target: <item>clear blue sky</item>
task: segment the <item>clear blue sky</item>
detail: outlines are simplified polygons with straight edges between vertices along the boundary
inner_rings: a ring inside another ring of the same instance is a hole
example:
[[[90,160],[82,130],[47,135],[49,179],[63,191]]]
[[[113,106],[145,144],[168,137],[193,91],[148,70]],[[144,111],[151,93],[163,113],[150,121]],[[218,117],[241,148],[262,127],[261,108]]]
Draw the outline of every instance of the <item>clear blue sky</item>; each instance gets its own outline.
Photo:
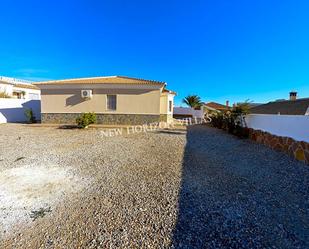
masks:
[[[309,1],[287,0],[174,0],[125,0],[102,0],[24,1],[2,0],[0,4],[0,75],[37,80],[93,76],[122,75],[166,81],[169,88],[177,92],[176,104],[180,103],[182,98],[188,94],[199,94],[204,101],[217,101],[223,103],[228,98],[231,103],[248,99],[258,102],[287,97],[289,90],[297,90],[300,97],[309,97]]]

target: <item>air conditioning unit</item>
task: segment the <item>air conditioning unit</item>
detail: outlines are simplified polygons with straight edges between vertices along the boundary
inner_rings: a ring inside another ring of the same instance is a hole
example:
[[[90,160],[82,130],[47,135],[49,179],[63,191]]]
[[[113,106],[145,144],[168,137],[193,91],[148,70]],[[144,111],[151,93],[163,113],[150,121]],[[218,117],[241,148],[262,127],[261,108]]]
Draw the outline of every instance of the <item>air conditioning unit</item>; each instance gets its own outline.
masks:
[[[88,99],[92,97],[92,90],[82,90],[81,93],[81,97],[83,98],[87,98]]]

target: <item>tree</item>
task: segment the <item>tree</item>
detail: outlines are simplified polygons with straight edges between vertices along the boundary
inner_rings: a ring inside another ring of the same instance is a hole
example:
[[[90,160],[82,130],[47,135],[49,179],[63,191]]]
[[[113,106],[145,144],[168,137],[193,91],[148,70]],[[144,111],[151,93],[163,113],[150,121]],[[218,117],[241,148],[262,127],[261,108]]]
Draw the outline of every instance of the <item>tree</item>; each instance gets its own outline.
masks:
[[[183,103],[184,103],[190,107],[191,107],[195,109],[201,108],[202,104],[200,97],[196,95],[189,95],[183,99]]]
[[[242,103],[239,103],[232,108],[231,112],[236,115],[246,115],[250,113],[250,102],[246,101]]]

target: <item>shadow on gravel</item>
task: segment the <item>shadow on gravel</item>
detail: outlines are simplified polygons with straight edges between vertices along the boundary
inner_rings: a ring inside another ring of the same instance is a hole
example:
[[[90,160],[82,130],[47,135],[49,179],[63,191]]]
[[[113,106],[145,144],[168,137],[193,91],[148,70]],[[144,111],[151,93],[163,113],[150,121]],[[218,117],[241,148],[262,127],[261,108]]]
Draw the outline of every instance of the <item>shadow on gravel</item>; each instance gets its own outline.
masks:
[[[178,135],[186,135],[186,132],[182,131],[167,130],[159,130],[161,131],[157,131],[157,133],[165,134]]]
[[[60,129],[81,129],[76,125],[61,125],[57,128]]]
[[[192,126],[187,128],[187,142],[183,159],[182,180],[179,196],[179,206],[177,222],[173,232],[173,236],[171,248],[309,248],[309,167],[290,158],[282,153],[276,152],[262,145],[255,144],[249,140],[241,140],[227,134],[222,131],[204,126]]]

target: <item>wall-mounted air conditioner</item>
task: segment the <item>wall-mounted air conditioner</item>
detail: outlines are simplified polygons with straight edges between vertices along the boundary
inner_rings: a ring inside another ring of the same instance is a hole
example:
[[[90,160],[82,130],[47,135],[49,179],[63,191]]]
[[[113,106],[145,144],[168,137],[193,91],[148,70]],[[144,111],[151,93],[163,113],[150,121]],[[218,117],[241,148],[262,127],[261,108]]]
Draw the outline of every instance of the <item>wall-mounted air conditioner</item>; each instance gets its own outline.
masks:
[[[82,90],[81,93],[81,97],[84,98],[88,99],[92,97],[92,90]]]

